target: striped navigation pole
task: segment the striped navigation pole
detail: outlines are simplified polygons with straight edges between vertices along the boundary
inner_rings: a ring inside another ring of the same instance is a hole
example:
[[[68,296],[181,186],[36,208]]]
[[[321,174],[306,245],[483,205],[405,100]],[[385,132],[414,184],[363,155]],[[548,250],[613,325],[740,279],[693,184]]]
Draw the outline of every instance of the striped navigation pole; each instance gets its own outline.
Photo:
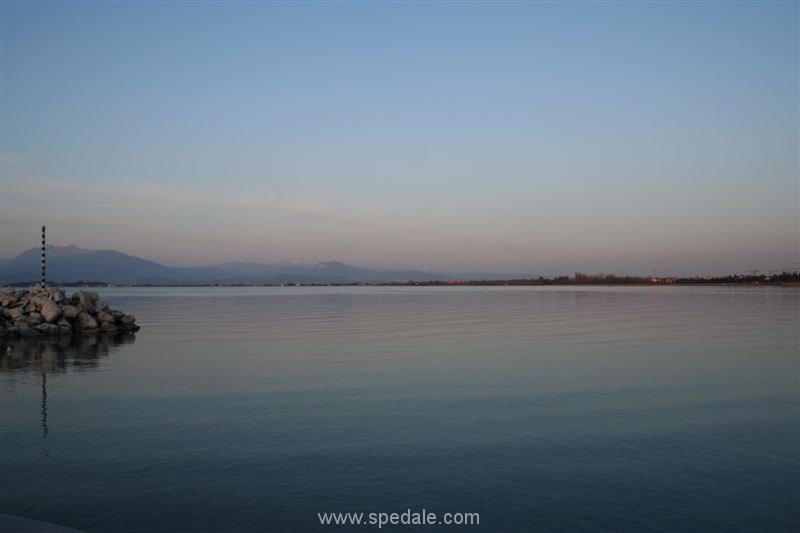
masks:
[[[46,276],[45,253],[45,227],[43,224],[42,229],[41,254],[41,286],[43,290],[46,285]]]

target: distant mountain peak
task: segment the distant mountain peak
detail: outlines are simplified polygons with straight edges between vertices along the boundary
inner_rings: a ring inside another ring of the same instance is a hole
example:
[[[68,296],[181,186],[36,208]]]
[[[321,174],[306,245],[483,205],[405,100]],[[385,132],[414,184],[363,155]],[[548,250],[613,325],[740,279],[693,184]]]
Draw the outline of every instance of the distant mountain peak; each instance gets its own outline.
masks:
[[[66,243],[58,243],[60,244],[50,245],[46,245],[46,252],[49,252],[61,255],[77,255],[82,254],[87,255],[97,253],[93,250],[84,249],[72,244]]]
[[[331,269],[340,268],[356,268],[339,261],[332,260],[330,261],[326,261],[317,263],[313,268],[315,270]]]

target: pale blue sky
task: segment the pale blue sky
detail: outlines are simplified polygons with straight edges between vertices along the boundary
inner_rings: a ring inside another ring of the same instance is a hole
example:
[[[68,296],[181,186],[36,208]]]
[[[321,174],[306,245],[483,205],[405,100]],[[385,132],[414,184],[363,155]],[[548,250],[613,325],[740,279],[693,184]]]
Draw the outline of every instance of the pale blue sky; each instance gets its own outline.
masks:
[[[798,2],[533,3],[387,2],[290,3],[154,2],[2,2],[2,171],[0,256],[9,257],[37,244],[39,225],[47,223],[51,240],[92,248],[114,248],[172,265],[194,265],[230,261],[339,260],[359,265],[469,271],[527,272],[546,275],[579,271],[642,274],[652,267],[677,275],[784,269],[798,260],[800,232],[798,178]]]

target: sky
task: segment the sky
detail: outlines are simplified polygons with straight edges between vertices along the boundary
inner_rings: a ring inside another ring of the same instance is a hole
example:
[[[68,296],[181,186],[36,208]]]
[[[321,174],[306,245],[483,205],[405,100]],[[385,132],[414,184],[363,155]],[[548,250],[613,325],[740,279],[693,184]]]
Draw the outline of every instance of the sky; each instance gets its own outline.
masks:
[[[115,249],[173,266],[194,266],[233,261],[341,261],[359,266],[552,275],[578,271],[592,273],[692,275],[797,269],[800,259],[799,96],[800,3],[794,2],[21,2],[2,0],[0,10],[0,257],[9,258],[39,244],[41,224],[47,224],[49,243],[69,243],[91,249]]]

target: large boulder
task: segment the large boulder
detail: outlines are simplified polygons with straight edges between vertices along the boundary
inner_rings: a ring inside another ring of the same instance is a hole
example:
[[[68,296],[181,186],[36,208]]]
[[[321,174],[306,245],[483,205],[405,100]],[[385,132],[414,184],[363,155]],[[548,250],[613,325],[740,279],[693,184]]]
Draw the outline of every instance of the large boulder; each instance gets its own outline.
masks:
[[[98,321],[103,322],[114,323],[115,321],[115,317],[111,314],[106,311],[101,310],[97,313],[96,317]]]
[[[97,293],[92,291],[76,291],[72,296],[73,302],[77,303],[86,310],[94,310],[95,303],[98,299]]]
[[[132,315],[125,315],[119,319],[118,323],[120,327],[123,331],[130,331],[134,332],[139,330],[141,328],[135,322],[136,318]]]
[[[19,299],[15,292],[11,292],[5,291],[0,298],[0,305],[3,307],[10,307],[15,304],[16,304]]]
[[[44,320],[49,323],[52,323],[58,319],[61,315],[61,310],[58,305],[50,300],[46,299],[41,302],[41,308],[40,313]]]
[[[61,312],[64,317],[70,319],[74,319],[79,315],[80,311],[77,306],[71,305],[65,305],[61,308]]]
[[[60,289],[50,289],[47,294],[49,299],[55,303],[59,303],[63,301],[66,297],[64,291]]]
[[[77,318],[77,323],[78,327],[82,330],[88,330],[97,329],[98,325],[94,317],[89,314],[85,312],[81,312]]]
[[[22,317],[24,313],[24,307],[13,307],[6,310],[6,315],[12,320],[16,320]]]

